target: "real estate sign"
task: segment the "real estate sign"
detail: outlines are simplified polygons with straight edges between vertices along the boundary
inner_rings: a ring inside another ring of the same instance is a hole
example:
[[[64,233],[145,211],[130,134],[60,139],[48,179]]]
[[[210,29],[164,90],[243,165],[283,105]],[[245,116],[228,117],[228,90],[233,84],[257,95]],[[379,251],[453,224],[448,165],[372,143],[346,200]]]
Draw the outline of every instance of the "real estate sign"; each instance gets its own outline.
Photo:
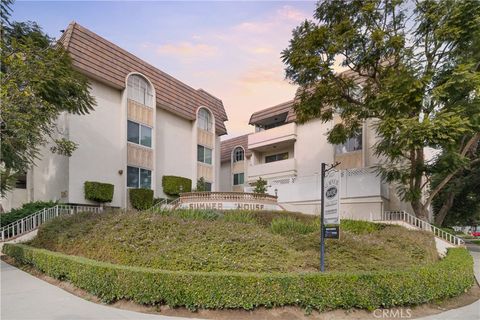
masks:
[[[326,173],[324,184],[324,225],[339,225],[340,221],[339,216],[340,190],[340,171],[335,170],[331,170]]]

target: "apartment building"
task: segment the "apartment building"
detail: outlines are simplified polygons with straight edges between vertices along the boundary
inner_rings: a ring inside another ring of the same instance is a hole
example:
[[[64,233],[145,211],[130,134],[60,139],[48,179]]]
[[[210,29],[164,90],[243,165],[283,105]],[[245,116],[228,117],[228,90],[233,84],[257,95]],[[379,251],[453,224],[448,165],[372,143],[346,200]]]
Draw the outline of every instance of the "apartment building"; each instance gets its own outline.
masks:
[[[84,204],[91,203],[84,198],[84,181],[95,181],[113,184],[115,189],[112,206],[124,207],[128,205],[128,188],[153,188],[156,197],[163,197],[162,175],[174,175],[190,178],[195,186],[197,179],[204,177],[207,190],[219,191],[220,159],[220,136],[226,134],[225,122],[227,118],[222,101],[201,89],[194,89],[87,29],[74,22],[67,27],[59,41],[71,55],[74,67],[88,78],[97,104],[94,111],[87,115],[62,114],[58,120],[59,137],[64,136],[78,144],[78,148],[70,158],[52,154],[46,145],[41,158],[18,183],[17,188],[1,201],[3,209],[7,211],[26,202],[40,200],[55,200],[66,203]]]
[[[320,208],[320,167],[322,162],[329,164],[339,162],[337,169],[341,170],[341,214],[344,218],[369,219],[378,218],[382,211],[408,208],[407,204],[401,202],[396,196],[392,187],[383,183],[372,168],[380,161],[372,152],[376,137],[370,121],[365,122],[361,131],[358,135],[349,139],[343,145],[332,145],[327,140],[327,132],[341,119],[337,118],[324,124],[320,119],[309,121],[303,124],[297,124],[292,100],[251,114],[250,123],[254,128],[254,133],[223,141],[221,149],[221,188],[225,191],[252,191],[251,184],[260,178],[268,181],[268,193],[278,196],[278,201],[285,209],[310,213],[318,213]]]

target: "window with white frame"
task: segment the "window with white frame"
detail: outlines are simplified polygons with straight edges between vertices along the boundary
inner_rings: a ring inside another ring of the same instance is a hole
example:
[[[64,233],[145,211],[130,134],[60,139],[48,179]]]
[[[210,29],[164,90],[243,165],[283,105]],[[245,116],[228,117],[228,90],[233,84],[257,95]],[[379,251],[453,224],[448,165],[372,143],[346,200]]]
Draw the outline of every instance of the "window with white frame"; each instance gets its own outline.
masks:
[[[209,132],[213,131],[213,121],[211,113],[206,109],[205,108],[201,108],[198,112],[198,127],[204,130]]]
[[[153,101],[153,94],[152,89],[149,83],[142,76],[138,75],[132,75],[128,77],[127,86],[127,96],[128,98],[144,105],[152,107]]]
[[[244,149],[242,147],[238,147],[234,149],[233,156],[233,162],[243,161],[244,159]]]
[[[362,133],[360,133],[348,139],[343,144],[335,145],[335,148],[336,154],[341,154],[362,150]]]
[[[130,142],[148,147],[152,147],[152,128],[149,127],[132,121],[128,120],[127,129],[127,140]]]
[[[208,164],[212,164],[212,149],[207,148],[201,145],[197,145],[197,161]]]
[[[233,176],[233,185],[243,185],[244,183],[244,173],[235,173]]]
[[[127,167],[127,187],[132,188],[142,188],[151,189],[151,178],[152,174],[151,170],[136,167],[128,166]]]

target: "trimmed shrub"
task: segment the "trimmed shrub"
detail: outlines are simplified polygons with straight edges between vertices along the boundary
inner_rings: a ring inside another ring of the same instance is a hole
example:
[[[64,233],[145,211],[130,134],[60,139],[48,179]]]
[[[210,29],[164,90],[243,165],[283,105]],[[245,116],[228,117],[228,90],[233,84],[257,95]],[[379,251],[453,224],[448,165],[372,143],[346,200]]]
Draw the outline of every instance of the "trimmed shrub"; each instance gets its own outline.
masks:
[[[168,195],[173,196],[178,196],[182,192],[191,192],[192,183],[191,179],[185,178],[186,177],[172,176],[163,176],[162,178],[162,182],[163,192]]]
[[[34,213],[45,208],[49,208],[54,206],[58,203],[51,201],[38,201],[34,202],[24,203],[21,208],[14,209],[7,213],[1,214],[0,225],[2,227],[21,219]]]
[[[97,182],[89,181],[84,182],[84,187],[85,199],[103,203],[107,202],[111,202],[113,198],[114,190],[114,186],[113,184]]]
[[[141,189],[131,189],[129,190],[130,200],[132,207],[138,210],[146,210],[152,207],[153,205],[153,197],[154,193],[153,190],[140,188]]]
[[[121,266],[35,248],[20,244],[6,243],[2,252],[19,262],[31,265],[50,276],[59,279],[68,281],[80,288],[99,297],[106,302],[113,302],[120,299],[129,299],[141,304],[151,305],[164,303],[172,307],[184,306],[190,309],[205,308],[242,308],[248,310],[261,306],[269,307],[291,305],[320,310],[342,308],[346,309],[355,308],[371,309],[408,305],[414,305],[455,296],[464,292],[474,284],[473,259],[465,248],[449,249],[446,257],[439,262],[423,266],[410,268],[398,271],[379,271],[352,273],[343,272],[325,273],[314,272],[306,273],[254,273],[171,271],[147,268]]]

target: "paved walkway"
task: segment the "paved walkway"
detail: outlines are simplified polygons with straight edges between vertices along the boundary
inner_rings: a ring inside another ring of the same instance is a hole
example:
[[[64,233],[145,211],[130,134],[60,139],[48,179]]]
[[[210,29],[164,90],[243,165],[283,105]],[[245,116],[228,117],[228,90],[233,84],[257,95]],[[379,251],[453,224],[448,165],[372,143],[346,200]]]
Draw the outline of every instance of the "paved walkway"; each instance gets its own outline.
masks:
[[[37,320],[85,320],[89,319],[102,320],[118,320],[122,319],[141,320],[179,320],[188,318],[182,318],[153,315],[123,310],[87,301],[37,278],[2,261],[1,262],[1,320],[24,320],[28,319]]]
[[[147,314],[123,310],[90,302],[69,293],[57,287],[39,279],[6,263],[1,260],[1,320],[25,320],[29,319],[36,320],[118,320],[122,319],[141,320],[185,320],[188,318],[181,318]],[[422,318],[420,320],[480,320],[480,300],[470,305],[456,309],[450,310],[443,313]],[[480,283],[480,246],[469,245],[469,249],[475,261],[475,275]]]

